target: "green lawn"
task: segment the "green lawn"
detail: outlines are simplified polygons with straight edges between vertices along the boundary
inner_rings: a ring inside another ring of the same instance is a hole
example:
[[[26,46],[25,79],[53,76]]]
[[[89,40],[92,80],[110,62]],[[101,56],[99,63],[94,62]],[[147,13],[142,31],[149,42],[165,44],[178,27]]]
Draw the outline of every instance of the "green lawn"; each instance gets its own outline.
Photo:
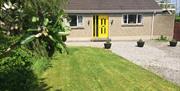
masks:
[[[107,50],[97,48],[81,47],[71,47],[69,50],[70,54],[68,55],[62,55],[60,54],[55,56],[55,57],[52,61],[52,67],[47,70],[43,75],[44,81],[49,87],[51,91],[180,91],[180,87],[177,86],[171,83],[144,69],[132,63],[125,59],[114,54]]]

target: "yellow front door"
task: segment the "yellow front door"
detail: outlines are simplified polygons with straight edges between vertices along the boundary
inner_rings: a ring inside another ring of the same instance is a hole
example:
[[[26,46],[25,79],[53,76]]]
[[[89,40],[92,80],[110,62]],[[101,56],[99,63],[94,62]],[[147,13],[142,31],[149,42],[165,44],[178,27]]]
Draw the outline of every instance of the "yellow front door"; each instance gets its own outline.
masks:
[[[107,39],[109,35],[108,32],[109,34],[109,17],[104,15],[100,15],[98,16],[94,16],[93,19],[93,38],[98,39],[96,38],[101,39]]]
[[[104,16],[100,15],[98,18],[98,32],[99,34],[98,38],[108,38],[108,34],[109,30],[108,32],[109,25],[108,23],[109,21],[109,17],[108,16]]]

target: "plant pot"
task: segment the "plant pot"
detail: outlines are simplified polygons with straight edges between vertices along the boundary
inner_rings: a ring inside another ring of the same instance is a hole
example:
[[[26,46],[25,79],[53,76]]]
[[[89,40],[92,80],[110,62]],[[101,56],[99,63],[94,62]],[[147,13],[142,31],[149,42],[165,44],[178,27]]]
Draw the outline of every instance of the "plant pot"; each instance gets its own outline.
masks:
[[[111,43],[104,43],[104,48],[106,49],[110,49],[111,47]]]
[[[169,41],[171,42],[169,42],[171,47],[176,47],[177,43],[178,42]]]
[[[137,46],[139,47],[143,47],[145,43],[146,42],[137,42]]]

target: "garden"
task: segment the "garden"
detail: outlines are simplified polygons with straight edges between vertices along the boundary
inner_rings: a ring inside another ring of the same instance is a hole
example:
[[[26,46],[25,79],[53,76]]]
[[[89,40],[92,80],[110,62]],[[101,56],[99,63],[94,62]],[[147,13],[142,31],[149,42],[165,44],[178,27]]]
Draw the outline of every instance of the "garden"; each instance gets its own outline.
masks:
[[[46,0],[2,0],[0,2],[1,5],[0,10],[0,90],[3,91],[41,91],[44,84],[42,83],[40,78],[38,78],[50,65],[51,58],[55,52],[68,53],[64,41],[69,33],[70,29],[65,23],[67,17],[62,8],[65,4],[67,0],[54,0],[52,1]]]
[[[85,47],[76,47],[66,46],[65,41],[70,32],[70,28],[67,23],[68,14],[64,13],[63,7],[64,8],[68,2],[65,0],[1,0],[0,3],[1,4],[0,11],[0,91],[120,91],[175,91],[179,91],[180,87],[172,83],[167,81],[156,75],[132,63],[124,58],[120,57],[108,50],[105,50],[101,48]]]

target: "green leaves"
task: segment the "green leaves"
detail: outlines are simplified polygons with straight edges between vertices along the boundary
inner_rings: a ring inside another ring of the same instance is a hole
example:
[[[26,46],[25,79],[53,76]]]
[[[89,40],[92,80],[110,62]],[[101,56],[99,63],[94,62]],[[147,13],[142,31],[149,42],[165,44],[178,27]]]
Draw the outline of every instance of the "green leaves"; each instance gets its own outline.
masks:
[[[66,36],[69,35],[70,31],[70,27],[66,25],[65,21],[65,16],[63,8],[65,6],[66,0],[21,0],[16,2],[15,0],[4,0],[3,3],[5,2],[6,4],[1,7],[6,7],[7,12],[0,13],[0,17],[4,19],[3,22],[5,23],[3,27],[7,29],[2,29],[4,30],[11,35],[16,35],[18,34],[22,36],[17,42],[21,44],[22,45],[26,44],[28,46],[35,47],[30,49],[38,50],[44,50],[48,52],[50,52],[47,50],[52,50],[57,49],[61,52],[62,50],[66,48],[65,44],[62,40],[62,36]],[[35,44],[38,40],[40,46],[42,47],[37,47],[31,46],[31,44]],[[16,9],[11,9],[14,4]],[[11,1],[11,3],[8,3],[8,1]],[[0,9],[0,10],[4,10],[2,9]]]
[[[38,17],[34,17],[33,15],[32,20],[32,22],[38,22],[39,20],[39,18]]]
[[[31,32],[37,32],[41,30],[37,29],[29,29],[26,31]]]
[[[23,45],[28,43],[32,41],[36,38],[36,35],[32,35],[28,37],[24,40],[22,41],[21,42],[22,46]]]
[[[64,32],[59,32],[57,33],[61,36],[66,36],[70,34],[70,31],[66,31]]]
[[[43,23],[45,27],[46,26],[47,26],[49,22],[49,19],[47,18],[45,18]]]
[[[50,39],[54,42],[56,43],[57,42],[56,39],[53,38],[52,35],[48,35],[49,39]]]

